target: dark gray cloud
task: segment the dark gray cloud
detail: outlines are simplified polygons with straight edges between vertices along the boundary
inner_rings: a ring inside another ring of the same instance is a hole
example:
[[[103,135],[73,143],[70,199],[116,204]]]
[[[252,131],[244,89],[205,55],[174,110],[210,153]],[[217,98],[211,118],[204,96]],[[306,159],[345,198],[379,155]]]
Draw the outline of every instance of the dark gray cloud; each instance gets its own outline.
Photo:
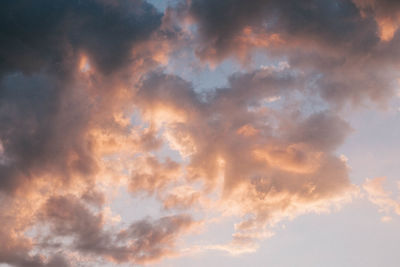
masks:
[[[366,1],[358,0],[319,1],[315,0],[299,1],[277,1],[271,0],[241,1],[229,0],[223,1],[193,0],[188,8],[188,13],[198,27],[199,38],[195,44],[197,54],[200,59],[211,62],[219,62],[228,57],[232,56],[243,60],[244,55],[248,58],[254,50],[260,49],[271,58],[285,60],[293,67],[310,74],[310,79],[314,75],[316,92],[325,100],[339,107],[347,103],[359,105],[369,99],[376,103],[383,104],[393,95],[396,76],[392,71],[398,67],[399,57],[399,38],[398,29],[399,21],[398,5],[396,1]]]
[[[385,15],[391,17],[389,18],[393,18],[397,16],[399,11],[400,11],[400,4],[398,1],[394,0],[354,0],[353,2],[356,4],[366,12],[371,12],[375,13],[380,16]]]
[[[72,237],[72,244],[67,248],[80,253],[109,258],[116,262],[121,262],[144,263],[154,261],[174,253],[174,245],[178,236],[182,234],[192,226],[195,222],[187,215],[176,215],[163,217],[157,220],[144,219],[139,221],[134,222],[128,227],[122,230],[116,231],[105,229],[105,218],[101,213],[95,214],[77,198],[72,196],[62,196],[58,197],[53,197],[48,200],[39,216],[42,221],[49,224],[51,228],[51,235],[46,239],[48,243],[43,246],[48,248],[55,245],[50,243],[53,238],[58,236],[67,237]]]
[[[342,48],[346,46],[355,52],[361,52],[376,44],[379,39],[376,35],[376,23],[371,19],[362,19],[359,10],[353,2],[345,0],[335,1],[318,1],[314,0],[300,1],[279,1],[269,0],[245,1],[225,0],[227,1],[193,0],[189,9],[189,14],[197,21],[200,35],[205,43],[205,49],[211,48],[217,51],[217,55],[226,53],[235,48],[235,38],[246,27],[253,27],[266,30],[270,33],[276,33],[290,37],[290,41],[304,40],[313,41],[325,46]]]
[[[131,54],[135,46],[148,38],[161,25],[161,15],[149,4],[141,0],[116,2],[91,0],[87,1],[40,1],[36,2],[20,0],[0,3],[0,99],[0,140],[4,159],[0,164],[0,190],[14,191],[21,184],[42,175],[57,177],[61,174],[65,183],[73,176],[87,177],[96,171],[96,164],[92,154],[92,145],[86,134],[94,111],[85,84],[79,84],[77,74],[82,54],[88,57],[92,68],[105,75],[119,70],[133,61]],[[100,92],[98,98],[110,99],[112,89],[109,83],[108,91]]]
[[[78,1],[31,1],[20,0],[1,2],[0,8],[0,196],[5,199],[9,197],[13,198],[8,205],[4,200],[0,206],[3,230],[0,234],[1,243],[10,245],[0,247],[0,261],[16,266],[70,266],[59,252],[50,258],[30,252],[35,244],[21,233],[34,224],[36,220],[34,214],[35,206],[30,206],[28,199],[37,193],[37,181],[53,188],[61,187],[67,190],[78,183],[84,188],[92,188],[99,168],[95,151],[96,141],[90,133],[93,128],[112,129],[118,128],[113,118],[115,106],[122,104],[115,101],[120,92],[115,88],[116,84],[126,82],[127,78],[121,78],[121,72],[127,71],[125,68],[135,63],[143,49],[134,56],[132,52],[139,45],[143,45],[160,26],[162,14],[158,13],[153,6],[142,0],[126,1]],[[104,203],[104,197],[94,189],[88,189],[82,198],[95,207],[101,207]],[[86,57],[91,73],[80,73],[81,60]],[[20,211],[19,205],[31,207]]]
[[[131,60],[130,53],[134,44],[146,39],[161,24],[161,16],[154,7],[142,0],[129,1],[125,0],[116,2],[112,1],[91,0],[87,1],[71,0],[73,1],[59,0],[54,1],[46,0],[35,2],[24,0],[1,2],[0,25],[0,36],[1,40],[0,53],[0,72],[21,71],[31,73],[43,69],[59,72],[68,72],[77,52],[87,53],[99,69],[105,72],[110,72],[122,66]]]
[[[57,176],[62,173],[66,183],[72,174],[87,175],[95,170],[95,164],[90,154],[90,145],[84,143],[84,132],[87,126],[86,122],[89,117],[90,110],[70,98],[73,90],[69,91],[65,88],[69,86],[58,79],[44,74],[38,74],[27,76],[17,73],[5,77],[0,83],[0,122],[2,126],[0,130],[0,138],[4,151],[5,160],[0,166],[0,186],[2,190],[12,191],[22,184],[39,175],[50,174]],[[70,161],[73,154],[75,154],[75,160]]]
[[[15,255],[7,255],[7,257],[4,261],[13,265],[13,266],[20,267],[67,267],[71,266],[70,264],[64,257],[56,255],[46,262],[43,258],[43,257],[38,255],[34,256],[32,256],[21,254],[17,254]]]

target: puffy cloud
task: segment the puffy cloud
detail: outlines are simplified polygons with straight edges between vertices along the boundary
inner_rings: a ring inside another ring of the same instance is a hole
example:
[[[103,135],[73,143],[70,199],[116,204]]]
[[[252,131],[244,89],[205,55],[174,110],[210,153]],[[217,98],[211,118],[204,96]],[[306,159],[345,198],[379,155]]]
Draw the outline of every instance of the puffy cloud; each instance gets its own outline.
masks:
[[[192,87],[177,77],[156,73],[147,77],[137,94],[139,106],[144,114],[165,113],[174,115],[166,116],[148,116],[150,123],[154,118],[169,136],[167,141],[172,149],[176,149],[189,160],[186,169],[188,181],[200,181],[205,185],[203,194],[213,190],[221,192],[220,207],[225,213],[242,216],[247,219],[238,224],[235,238],[262,237],[266,228],[285,218],[290,218],[305,212],[320,212],[329,210],[331,204],[349,200],[353,188],[347,175],[347,164],[334,154],[336,147],[342,143],[350,130],[349,124],[327,110],[304,116],[299,108],[287,108],[286,112],[281,107],[273,108],[266,105],[264,99],[274,96],[287,94],[302,82],[302,77],[294,75],[290,70],[273,71],[269,70],[260,70],[250,74],[237,74],[230,78],[229,88],[223,88],[207,93],[196,93]],[[168,206],[184,206],[194,200],[200,191],[195,190],[189,195],[166,196],[164,204]],[[204,201],[204,206],[209,206],[210,202]]]
[[[19,0],[0,4],[0,216],[1,220],[0,243],[0,261],[15,266],[69,266],[97,262],[145,264],[178,254],[180,237],[201,225],[195,218],[203,216],[205,225],[231,218],[237,219],[231,243],[206,245],[203,249],[215,249],[238,253],[255,251],[258,240],[270,237],[277,222],[311,212],[327,212],[349,200],[356,190],[349,180],[346,162],[335,153],[352,129],[331,104],[341,107],[345,103],[362,103],[366,98],[382,103],[391,95],[392,78],[397,74],[394,67],[398,65],[397,3],[390,1],[221,1],[195,0],[169,8],[162,14],[144,0],[40,1]],[[180,57],[181,50],[194,48],[198,59],[216,64],[233,55],[246,64],[252,52],[264,53],[273,60],[284,60],[276,67],[269,66],[230,75],[224,87],[201,91],[179,75],[169,74],[158,67],[167,65],[170,56]],[[129,224],[109,223],[110,203],[121,186],[132,194],[158,199],[163,210],[160,218],[137,220]],[[398,209],[398,205],[380,186],[380,182],[367,182],[364,187],[372,201],[384,209]],[[315,95],[319,95],[318,105],[314,107]],[[198,30],[190,27],[193,22]],[[176,26],[183,21],[184,27]]]
[[[132,83],[149,68],[155,67],[156,63],[149,50],[158,48],[144,45],[160,40],[160,45],[168,42],[168,38],[160,39],[165,31],[160,30],[162,15],[146,1],[43,1],[36,3],[22,0],[1,4],[0,95],[0,193],[2,200],[0,207],[2,220],[1,243],[10,245],[0,247],[0,261],[17,266],[67,266],[67,261],[60,257],[48,257],[44,252],[36,253],[39,248],[36,240],[27,236],[38,227],[37,215],[44,200],[59,193],[81,198],[95,208],[101,208],[106,202],[104,195],[97,190],[98,183],[114,178],[121,169],[118,164],[111,164],[109,159],[117,153],[123,155],[158,148],[160,144],[151,129],[131,126],[132,112],[129,108],[132,94]],[[75,203],[76,214],[65,214],[71,221],[74,216],[82,215],[93,228],[100,227],[101,217],[89,216],[86,209]],[[61,225],[53,230],[74,235],[78,222],[69,221],[72,225]],[[60,205],[66,204],[61,201],[54,201]]]
[[[117,128],[111,124],[118,119],[109,119],[110,115],[99,117],[110,112],[114,114],[113,106],[123,106],[123,102],[115,104],[123,93],[120,73],[118,79],[113,78],[126,67],[134,62],[143,61],[143,58],[137,59],[132,53],[133,48],[146,41],[161,24],[161,15],[149,4],[141,0],[116,2],[110,1],[44,1],[37,3],[22,0],[9,3],[2,3],[0,20],[2,41],[1,46],[0,119],[3,126],[0,133],[3,163],[0,167],[0,190],[14,191],[27,182],[44,175],[62,176],[65,182],[76,176],[88,177],[98,171],[96,159],[93,155],[95,142],[90,135],[93,131],[93,127],[108,128]],[[115,73],[111,78],[110,73]]]
[[[75,101],[64,88],[65,84],[61,84],[57,79],[40,74],[25,76],[20,73],[5,77],[1,82],[1,102],[0,121],[3,126],[0,132],[0,136],[4,149],[5,164],[0,164],[0,173],[3,178],[0,183],[1,190],[12,191],[39,175],[54,173],[61,173],[65,179],[75,174],[88,175],[96,170],[96,164],[91,155],[90,145],[86,143],[84,138],[86,127],[85,120],[89,119],[89,110]]]
[[[375,30],[373,21],[366,19],[362,19],[359,11],[352,1],[288,1],[284,2],[278,1],[266,1],[262,0],[245,3],[241,1],[222,1],[216,2],[205,0],[194,0],[189,7],[189,15],[199,24],[199,32],[205,42],[203,47],[204,51],[213,50],[217,58],[222,53],[227,53],[235,48],[235,39],[243,33],[250,34],[255,27],[256,33],[262,30],[269,35],[279,36],[284,41],[289,37],[288,41],[314,43],[340,49],[345,48],[346,43],[350,43],[349,49],[355,49],[356,44],[364,44],[357,49],[367,49],[376,42]],[[292,46],[289,42],[280,42],[281,47]],[[308,47],[299,47],[300,51]]]
[[[161,15],[149,4],[141,0],[129,1],[102,1],[92,0],[83,2],[79,1],[43,1],[39,3],[33,3],[29,1],[20,0],[2,4],[1,15],[2,35],[1,56],[2,60],[1,71],[21,71],[31,73],[44,68],[57,72],[69,71],[69,63],[73,63],[70,58],[78,52],[85,52],[101,71],[109,72],[126,64],[131,60],[130,53],[133,45],[147,38],[161,24]]]
[[[35,224],[35,215],[36,211],[43,201],[38,195],[30,194],[29,195],[23,194],[16,197],[12,197],[6,194],[0,193],[0,198],[1,202],[0,207],[0,217],[2,224],[0,232],[0,242],[3,244],[0,250],[0,262],[20,267],[31,266],[43,267],[46,266],[51,267],[56,266],[60,266],[64,267],[71,266],[65,254],[59,251],[55,254],[47,257],[40,251],[35,250],[36,242],[37,241],[25,235],[25,231]]]
[[[105,229],[104,216],[102,213],[96,214],[90,211],[78,198],[71,196],[56,196],[47,200],[43,208],[39,214],[40,220],[50,225],[50,235],[45,240],[47,241],[42,246],[46,248],[57,245],[51,242],[58,236],[72,238],[72,244],[65,245],[67,249],[79,251],[81,253],[100,256],[118,262],[146,263],[158,260],[163,257],[175,254],[174,245],[178,236],[187,231],[196,224],[189,215],[182,215],[166,216],[154,221],[147,219],[142,220],[132,223],[129,227],[116,231]]]
[[[396,1],[313,1],[266,1],[262,0],[249,2],[237,1],[221,1],[196,0],[188,2],[187,13],[197,27],[195,47],[198,57],[203,60],[215,64],[229,57],[233,56],[244,62],[248,62],[253,52],[263,53],[272,59],[284,59],[293,67],[298,67],[300,71],[310,74],[309,80],[314,80],[314,85],[309,88],[316,92],[324,99],[340,107],[347,103],[359,104],[371,99],[374,103],[384,104],[394,93],[393,85],[398,76],[398,72],[393,70],[398,68],[398,43],[397,26],[387,11],[395,13],[397,9]],[[366,12],[371,9],[379,13],[386,13],[377,18],[374,12]]]

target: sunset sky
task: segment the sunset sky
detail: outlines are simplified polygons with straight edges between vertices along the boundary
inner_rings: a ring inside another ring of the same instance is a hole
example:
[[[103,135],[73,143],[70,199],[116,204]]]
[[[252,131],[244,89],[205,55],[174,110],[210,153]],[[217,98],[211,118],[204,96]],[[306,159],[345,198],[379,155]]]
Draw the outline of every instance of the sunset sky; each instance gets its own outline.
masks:
[[[0,267],[89,267],[93,266],[220,267],[399,267],[400,260],[400,0],[28,0],[5,0],[0,2]]]

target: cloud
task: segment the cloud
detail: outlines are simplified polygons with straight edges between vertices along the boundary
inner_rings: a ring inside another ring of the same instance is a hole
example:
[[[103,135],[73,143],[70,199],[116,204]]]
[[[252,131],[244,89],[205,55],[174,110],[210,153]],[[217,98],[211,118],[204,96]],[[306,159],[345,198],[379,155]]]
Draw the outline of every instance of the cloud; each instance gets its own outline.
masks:
[[[25,76],[21,74],[14,74],[13,76],[9,76],[1,81],[1,103],[0,120],[3,126],[0,132],[0,138],[3,144],[6,163],[0,166],[0,173],[3,178],[0,184],[2,190],[12,191],[37,176],[47,173],[62,173],[65,179],[74,174],[88,175],[96,170],[96,165],[88,145],[84,143],[84,136],[87,125],[83,122],[89,118],[89,110],[78,102],[63,89],[66,84],[62,84],[55,78],[40,74]]]
[[[362,15],[366,16],[368,13],[372,13],[378,25],[379,29],[379,36],[382,41],[387,42],[392,40],[398,29],[400,21],[400,6],[398,2],[390,0],[379,1],[371,0],[373,1],[358,0],[354,0],[355,4],[361,8]]]
[[[1,71],[22,71],[28,73],[36,72],[44,68],[50,71],[68,72],[72,57],[81,52],[85,53],[99,69],[107,73],[129,63],[131,50],[134,44],[146,39],[161,24],[161,14],[157,13],[156,9],[149,4],[141,0],[131,1],[102,1],[92,0],[83,2],[78,0],[68,1],[43,1],[39,3],[33,3],[29,1],[20,0],[9,3],[3,3],[1,14],[2,35],[1,56],[2,60]]]
[[[170,183],[178,179],[180,175],[180,163],[175,162],[168,158],[164,162],[160,162],[157,158],[149,156],[144,158],[138,159],[129,182],[129,188],[133,193],[142,191],[149,193],[153,193],[156,191],[163,191],[166,186]]]
[[[379,211],[388,214],[395,213],[400,215],[400,202],[392,197],[392,193],[384,189],[383,184],[386,180],[386,177],[378,177],[373,179],[367,179],[363,185],[363,189],[367,192],[368,199],[374,204],[379,207]],[[390,217],[386,216],[382,217],[383,222],[390,220]]]
[[[260,240],[270,237],[277,223],[308,213],[328,212],[351,200],[357,190],[348,177],[348,166],[336,151],[353,129],[339,111],[343,106],[364,104],[368,99],[383,106],[393,93],[392,79],[398,75],[398,4],[393,1],[229,1],[194,0],[168,7],[163,15],[143,0],[33,1],[17,0],[0,4],[0,220],[0,244],[0,261],[14,266],[70,266],[109,262],[137,264],[146,264],[179,254],[182,237],[198,228],[229,219],[235,220],[233,239],[225,244],[205,244],[194,248],[227,251],[234,254],[255,251]],[[238,58],[243,67],[242,72],[230,74],[224,86],[201,91],[181,75],[165,69],[171,57],[182,59],[188,50],[196,53],[195,64],[206,62],[215,65],[230,57]],[[109,224],[110,203],[117,198],[121,186],[134,196],[156,198],[161,209],[159,218]],[[381,186],[382,180],[367,181],[364,187],[371,201],[384,210],[398,212],[398,204]],[[253,53],[265,55],[273,63],[255,68],[249,67]]]
[[[214,51],[217,58],[222,53],[228,53],[235,48],[235,39],[243,33],[251,33],[255,28],[256,34],[262,30],[269,35],[275,34],[285,41],[287,37],[296,42],[307,42],[321,46],[337,47],[335,49],[343,49],[350,38],[350,45],[355,45],[362,40],[364,46],[357,48],[363,50],[376,42],[374,24],[368,19],[362,19],[357,8],[352,1],[341,1],[337,2],[327,1],[288,1],[284,2],[278,1],[254,1],[247,3],[240,1],[222,1],[216,2],[205,0],[194,0],[189,7],[189,14],[199,26],[199,32],[204,42],[203,51],[210,49]],[[281,46],[290,46],[290,43],[284,42]],[[308,49],[306,47],[300,49]]]
[[[245,63],[251,61],[251,56],[263,54],[272,59],[286,60],[290,66],[310,75],[309,79],[315,82],[310,88],[325,100],[340,108],[347,103],[359,105],[369,100],[383,106],[394,93],[393,83],[399,74],[392,70],[398,67],[398,42],[397,27],[390,14],[396,14],[398,5],[393,1],[300,1],[254,1],[246,3],[242,1],[222,1],[194,0],[187,6],[187,15],[198,28],[194,46],[198,57],[204,61],[217,64],[227,58],[234,57]],[[385,15],[374,15],[381,12]],[[367,12],[370,8],[374,12]],[[387,40],[382,42],[382,37]]]
[[[150,50],[157,50],[158,46],[146,47],[145,42],[155,44],[155,39],[159,39],[162,14],[145,1],[44,1],[37,3],[22,0],[0,4],[0,34],[2,41],[0,47],[0,145],[0,195],[3,200],[0,206],[2,220],[1,243],[10,245],[0,247],[0,261],[17,266],[68,266],[66,258],[49,256],[45,253],[37,253],[39,241],[27,236],[33,228],[38,227],[37,215],[44,200],[61,193],[81,198],[95,208],[100,210],[107,200],[96,186],[99,181],[105,182],[114,178],[120,165],[111,166],[103,157],[111,157],[116,153],[134,153],[138,150],[151,150],[161,146],[150,129],[134,128],[130,123],[131,110],[126,106],[131,100],[132,88],[127,89],[145,70],[156,65]],[[99,234],[101,238],[106,238],[98,227],[103,223],[101,217],[91,216],[87,209],[75,203],[64,203],[60,200],[54,199],[60,205],[73,206],[93,229],[89,236]],[[55,233],[76,234],[78,221],[69,222],[73,224],[55,227]],[[78,238],[77,245],[84,247],[89,244]],[[158,43],[165,46],[169,38],[164,38]],[[72,214],[67,214],[69,221],[74,219]]]
[[[174,255],[174,245],[178,236],[186,232],[196,224],[189,215],[182,215],[166,216],[154,221],[147,219],[134,222],[128,227],[117,231],[109,230],[105,229],[104,215],[100,213],[96,214],[92,212],[78,199],[72,196],[56,196],[47,200],[42,210],[39,214],[40,220],[50,225],[50,236],[46,237],[47,244],[42,245],[44,248],[55,245],[50,242],[58,236],[63,237],[71,237],[73,242],[69,245],[65,245],[67,249],[79,251],[79,253],[100,256],[118,263],[124,262],[128,262],[141,264],[156,261],[163,257]]]
[[[16,190],[21,185],[42,175],[62,176],[65,182],[78,175],[87,177],[96,173],[98,168],[93,149],[93,142],[88,135],[94,125],[89,125],[88,121],[94,122],[98,111],[108,106],[108,112],[113,112],[113,101],[122,91],[113,89],[120,86],[120,82],[112,83],[114,76],[136,60],[132,53],[132,49],[150,38],[151,34],[161,25],[161,15],[149,4],[141,0],[116,2],[108,1],[46,1],[39,3],[21,0],[2,4],[0,20],[2,41],[1,43],[0,90],[1,101],[0,120],[3,126],[0,135],[2,147],[2,155],[7,163],[0,166],[0,176],[4,177],[0,183],[0,189],[8,191]],[[102,86],[95,81],[102,82],[109,92],[95,92],[93,88]],[[86,73],[78,72],[83,59],[87,67]],[[111,73],[115,74],[105,82],[100,80]],[[101,123],[103,128],[107,118],[103,118]]]
[[[265,106],[263,99],[277,95],[286,95],[290,88],[300,84],[303,78],[294,76],[290,70],[272,71],[260,70],[253,73],[237,74],[231,77],[228,88],[220,88],[208,93],[196,93],[191,85],[174,76],[157,73],[148,76],[137,94],[139,107],[151,122],[155,119],[168,135],[167,142],[169,146],[189,158],[186,170],[188,181],[200,181],[206,185],[204,190],[221,190],[221,204],[225,212],[249,218],[238,224],[236,236],[244,237],[257,230],[263,232],[267,226],[286,218],[294,217],[302,213],[328,211],[331,203],[347,201],[354,189],[348,178],[346,163],[334,154],[334,150],[343,142],[350,130],[349,124],[327,110],[304,116],[297,108],[284,110]],[[176,201],[180,200],[183,207],[192,198],[167,196],[165,202],[180,206]],[[243,134],[243,127],[251,130],[251,134]],[[165,114],[169,116],[151,116],[147,114]]]
[[[47,267],[60,266],[64,267],[71,266],[65,254],[61,251],[49,257],[45,257],[42,253],[43,252],[34,250],[36,246],[36,241],[30,237],[25,235],[25,231],[36,223],[35,216],[37,208],[41,205],[42,201],[41,198],[32,194],[26,195],[26,194],[15,197],[1,193],[0,198],[1,202],[0,207],[0,218],[2,222],[2,226],[0,232],[0,241],[3,245],[0,250],[0,262],[9,264],[13,266],[23,267],[32,266],[42,267],[47,266]]]

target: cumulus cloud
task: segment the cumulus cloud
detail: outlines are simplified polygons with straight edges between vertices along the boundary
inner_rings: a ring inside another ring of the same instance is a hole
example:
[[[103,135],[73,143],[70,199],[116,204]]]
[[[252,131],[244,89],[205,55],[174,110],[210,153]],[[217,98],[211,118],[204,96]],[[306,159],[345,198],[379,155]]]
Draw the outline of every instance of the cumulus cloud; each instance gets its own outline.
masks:
[[[82,78],[78,68],[82,60],[86,59],[87,68],[95,69],[99,76],[120,70],[135,60],[131,51],[135,46],[149,38],[161,23],[161,15],[150,5],[142,1],[123,1],[119,2],[95,1],[44,1],[37,3],[26,1],[15,1],[2,4],[0,25],[2,29],[1,60],[1,104],[0,119],[3,126],[0,136],[7,164],[1,164],[0,169],[2,179],[0,188],[13,189],[43,173],[61,173],[66,178],[80,174],[85,177],[95,172],[97,168],[93,153],[92,142],[87,136],[89,124],[97,110],[113,102],[103,103],[106,99],[92,99],[106,97],[109,102],[119,91],[111,90],[112,82],[108,82],[107,90],[113,92],[88,92],[87,87],[100,86],[89,73],[85,83],[81,83]]]
[[[167,116],[149,116],[150,120],[155,118],[174,141],[169,142],[170,146],[188,157],[187,180],[204,182],[207,188],[221,190],[222,202],[231,203],[222,207],[232,207],[232,213],[249,218],[238,224],[236,236],[244,236],[259,228],[262,233],[268,225],[287,217],[291,217],[303,212],[327,210],[330,201],[334,202],[344,194],[352,191],[352,186],[348,178],[346,163],[333,153],[336,147],[343,142],[350,129],[347,123],[328,111],[322,111],[306,116],[299,110],[289,108],[285,111],[265,106],[263,99],[276,95],[283,95],[301,82],[301,78],[295,77],[288,71],[269,71],[261,70],[254,73],[233,76],[230,80],[229,88],[221,88],[203,95],[195,93],[193,88],[178,77],[155,73],[147,77],[138,93],[138,102],[144,114],[171,114]],[[175,203],[179,199],[168,196],[165,203]],[[192,198],[182,197],[182,205]],[[222,188],[218,187],[222,181]]]
[[[21,71],[29,73],[36,72],[43,68],[54,71],[69,71],[68,63],[73,63],[70,58],[78,52],[86,52],[100,70],[110,72],[130,61],[130,51],[134,44],[149,37],[150,33],[156,29],[161,23],[161,15],[149,4],[143,1],[98,1],[94,0],[86,1],[44,1],[37,3],[22,0],[8,3],[3,3],[1,19],[2,31],[2,64],[0,68],[2,72]]]
[[[347,163],[335,152],[353,130],[339,111],[344,104],[359,104],[369,100],[382,104],[392,95],[392,82],[398,66],[398,5],[393,1],[222,1],[194,0],[168,7],[163,14],[150,4],[141,0],[34,1],[17,0],[0,3],[0,222],[0,244],[0,262],[16,266],[70,266],[109,262],[118,263],[146,264],[179,254],[181,238],[192,231],[229,218],[236,220],[231,241],[225,244],[206,244],[192,249],[214,249],[237,253],[254,251],[259,241],[271,236],[276,223],[310,212],[328,212],[350,200],[356,189],[349,179]],[[241,72],[228,74],[226,85],[201,91],[181,74],[166,68],[171,56],[185,61],[182,50],[194,52],[194,64],[208,63],[217,65],[229,57],[236,57],[244,67]],[[110,223],[110,203],[117,198],[121,187],[135,197],[156,198],[161,209],[159,219],[147,217],[130,222]],[[380,185],[380,180],[372,180],[363,185],[370,199],[381,208],[398,211],[398,205]],[[253,52],[265,55],[272,62],[256,68],[247,68]]]
[[[102,157],[117,152],[141,149],[146,150],[156,148],[159,144],[150,129],[136,129],[126,124],[127,104],[131,99],[127,87],[146,69],[156,64],[150,54],[151,47],[143,47],[144,43],[159,38],[162,15],[147,2],[139,1],[42,1],[38,3],[27,1],[16,1],[1,4],[0,101],[0,121],[2,125],[0,132],[1,153],[0,172],[0,193],[3,199],[1,206],[3,222],[2,241],[11,245],[0,249],[1,261],[19,266],[54,265],[62,258],[46,259],[45,255],[30,256],[36,248],[35,242],[23,234],[37,222],[35,215],[44,199],[57,192],[71,192],[99,208],[106,200],[94,190],[88,189],[95,186],[97,177],[104,178],[105,173],[110,173],[110,168]],[[116,142],[117,137],[126,137]],[[127,76],[131,72],[136,74]]]
[[[42,246],[47,247],[57,245],[51,243],[52,239],[58,236],[67,237],[72,237],[72,243],[66,246],[73,250],[77,250],[81,253],[92,254],[111,259],[116,262],[123,262],[144,263],[154,261],[166,256],[171,256],[174,252],[174,243],[178,235],[188,230],[194,223],[190,216],[186,215],[178,215],[163,217],[155,221],[146,219],[135,222],[125,229],[114,232],[104,229],[104,215],[91,212],[80,200],[72,196],[56,196],[47,200],[47,201],[39,214],[40,220],[50,225],[50,237],[46,238],[46,243]]]
[[[374,44],[375,37],[374,26],[369,19],[362,19],[356,6],[352,1],[288,1],[284,2],[278,1],[266,1],[262,0],[249,2],[235,1],[208,1],[196,0],[190,2],[189,14],[199,25],[199,32],[210,49],[214,49],[218,53],[229,51],[229,47],[234,48],[235,43],[231,42],[245,29],[245,33],[249,28],[264,29],[269,33],[287,37],[291,35],[291,40],[314,42],[321,45],[334,46],[341,50],[350,37],[350,45],[356,45],[361,41],[365,41],[363,48]]]
[[[296,67],[314,77],[313,91],[319,94],[322,98],[339,107],[347,103],[359,104],[371,99],[374,103],[384,104],[394,93],[393,83],[399,74],[392,71],[398,64],[398,41],[397,26],[384,26],[392,23],[390,18],[397,8],[395,1],[284,1],[222,1],[194,0],[187,6],[187,15],[197,27],[197,41],[195,45],[197,57],[213,64],[220,62],[229,57],[237,58],[243,62],[248,62],[254,52],[259,51],[272,59],[285,58],[292,67]],[[383,13],[383,25],[375,13]]]

